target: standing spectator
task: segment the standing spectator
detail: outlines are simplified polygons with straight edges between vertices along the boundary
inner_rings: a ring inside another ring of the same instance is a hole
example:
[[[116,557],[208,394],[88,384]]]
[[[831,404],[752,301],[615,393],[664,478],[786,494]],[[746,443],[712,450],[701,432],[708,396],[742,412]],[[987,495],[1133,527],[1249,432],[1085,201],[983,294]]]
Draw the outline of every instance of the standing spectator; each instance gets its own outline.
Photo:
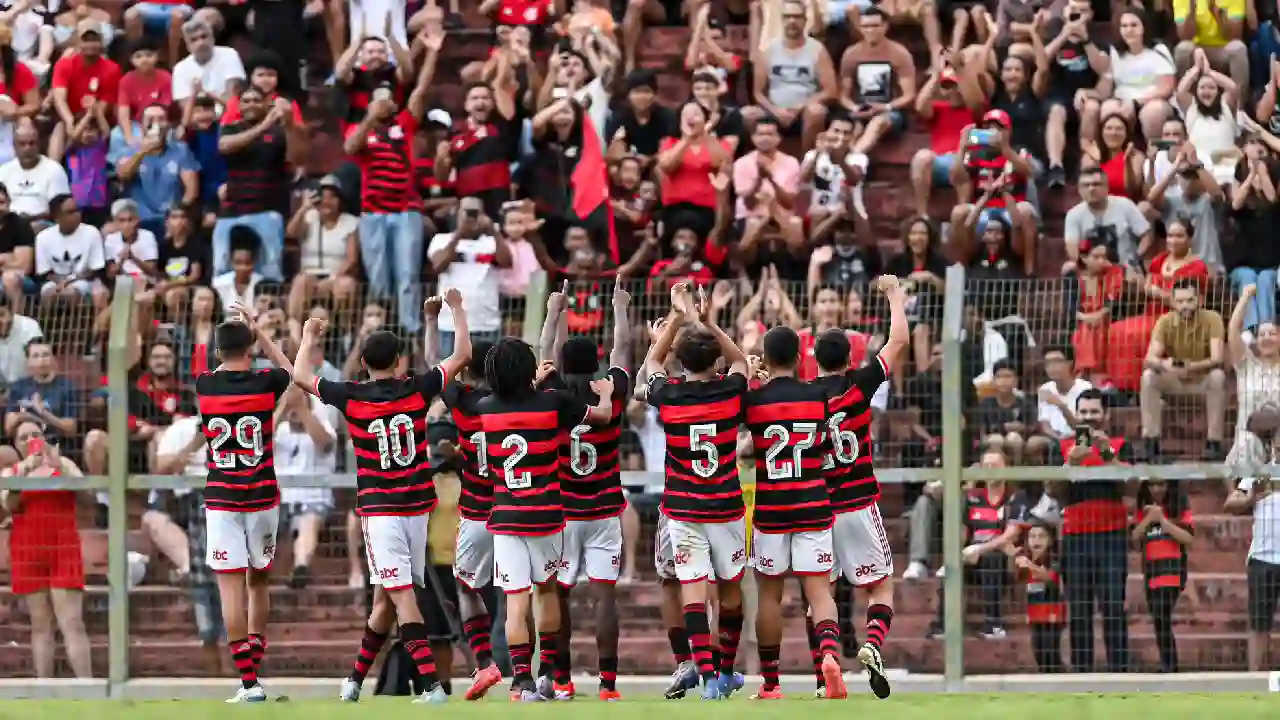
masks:
[[[213,96],[202,93],[187,98],[182,104],[182,117],[178,131],[187,144],[200,168],[199,177],[200,183],[199,206],[192,208],[193,220],[197,222],[197,226],[207,230],[215,226],[219,207],[221,203],[220,190],[226,182],[227,174],[226,158],[218,150],[222,130],[217,117],[217,101]]]
[[[41,154],[39,150],[39,134],[34,125],[23,125],[14,132],[15,158],[0,166],[0,183],[7,189],[10,199],[10,210],[28,222],[49,220],[51,203],[55,197],[71,193],[68,176],[61,164]]]
[[[76,25],[76,35],[79,40],[77,52],[63,56],[53,67],[51,98],[59,121],[50,138],[49,154],[56,158],[61,157],[69,139],[69,134],[76,124],[76,117],[90,108],[90,100],[110,106],[118,100],[118,86],[122,74],[119,65],[105,56],[101,23],[84,19]]]
[[[437,234],[429,243],[426,254],[439,280],[438,291],[442,293],[449,288],[457,288],[467,300],[469,330],[473,339],[496,342],[502,334],[497,268],[510,267],[512,260],[510,248],[503,234],[492,235],[482,229],[483,213],[479,199],[465,197],[459,201],[459,226],[454,232]],[[445,356],[452,353],[455,339],[452,321],[445,312],[440,318],[440,355]]]
[[[338,308],[349,308],[357,292],[356,276],[360,260],[359,219],[342,211],[342,186],[336,175],[327,175],[320,182],[318,191],[307,191],[286,229],[286,236],[299,242],[300,274],[292,280],[289,296],[290,316],[301,317],[305,308],[317,297],[332,300]]]
[[[94,102],[89,110],[84,113],[69,132],[66,161],[73,196],[91,224],[100,225],[104,224],[108,216],[109,193],[108,142],[110,127],[104,113],[106,105]]]
[[[969,68],[963,62],[963,52],[951,55],[951,63],[937,70],[931,69],[927,80],[916,97],[915,110],[930,128],[930,147],[917,150],[911,159],[910,174],[916,213],[921,218],[929,217],[929,202],[934,186],[950,186],[953,166],[958,162],[963,136],[986,106],[990,91],[984,85],[984,74],[980,66]]]
[[[1249,620],[1248,651],[1248,668],[1255,672],[1270,669],[1270,638],[1280,597],[1280,494],[1273,491],[1271,477],[1243,477],[1224,503],[1224,512],[1240,514],[1251,514],[1253,519],[1247,565]],[[1280,428],[1280,412],[1274,404],[1268,404],[1248,417],[1246,425],[1250,436],[1233,458],[1234,462],[1261,465],[1276,461],[1276,446],[1277,432]]]
[[[17,381],[27,377],[28,371],[26,353],[27,344],[43,335],[39,322],[32,318],[22,314],[23,306],[9,304],[7,296],[0,295],[0,377],[10,386]]]
[[[277,470],[281,475],[312,476],[332,474],[336,468],[336,433],[332,425],[327,406],[295,387],[284,395],[276,414],[277,419],[275,440],[280,459]],[[294,590],[306,587],[310,580],[310,563],[319,544],[319,537],[326,518],[334,509],[333,491],[326,487],[286,487],[281,489],[281,504],[285,510],[287,524],[293,535],[293,569],[289,584]]]
[[[31,276],[34,270],[34,235],[30,223],[11,209],[9,191],[0,183],[0,275],[6,300],[13,309],[20,312],[25,309],[25,294],[34,294],[38,288]]]
[[[804,4],[795,0],[788,0],[782,4],[783,36],[761,50],[760,57],[755,63],[754,91],[755,106],[743,111],[748,123],[767,115],[777,120],[781,129],[789,135],[801,134],[804,149],[813,147],[818,133],[823,130],[828,110],[826,103],[837,98],[838,88],[835,69],[831,57],[821,42],[805,33],[806,12]]]
[[[494,87],[481,83],[470,85],[466,90],[464,105],[466,116],[451,132],[449,143],[438,146],[435,170],[437,179],[443,182],[450,180],[450,170],[454,171],[455,191],[459,197],[480,197],[486,215],[498,218],[503,203],[510,199],[511,172],[510,163],[517,157],[519,148],[520,126],[517,122],[517,102],[514,85],[508,82],[504,87]]]
[[[1194,542],[1194,526],[1188,499],[1176,481],[1171,482],[1146,480],[1138,488],[1132,534],[1133,541],[1142,553],[1146,602],[1154,624],[1162,672],[1178,672],[1176,641],[1173,630],[1173,613],[1187,582],[1187,547]]]
[[[916,68],[910,52],[901,44],[888,38],[889,17],[874,6],[861,13],[858,25],[861,39],[846,50],[840,61],[840,101],[856,120],[865,125],[852,151],[868,155],[880,140],[905,131],[907,123],[905,109],[913,107],[916,95]]]
[[[1243,97],[1248,97],[1249,69],[1248,47],[1243,41],[1245,32],[1247,0],[1217,0],[1212,3],[1200,0],[1173,0],[1172,7],[1179,43],[1175,46],[1174,56],[1178,71],[1185,75],[1192,66],[1201,66],[1200,55],[1217,70],[1228,73]]]
[[[182,31],[189,55],[172,67],[172,101],[181,102],[192,96],[207,93],[213,96],[221,105],[225,105],[234,97],[239,97],[246,80],[246,74],[238,52],[232,48],[215,45],[213,30],[202,17],[194,17],[183,24]]]
[[[1256,325],[1249,343],[1242,329],[1259,293],[1258,285],[1250,284],[1243,287],[1228,324],[1226,332],[1227,346],[1237,380],[1236,394],[1237,408],[1236,417],[1247,419],[1268,402],[1280,396],[1280,334],[1273,319],[1260,322]],[[1248,437],[1246,422],[1237,422],[1232,454],[1237,453]]]
[[[281,265],[285,232],[284,214],[288,210],[292,179],[289,163],[304,166],[309,148],[305,130],[295,122],[289,101],[281,98],[268,105],[261,91],[251,86],[240,94],[242,121],[224,127],[219,140],[219,151],[226,158],[228,173],[224,206],[215,226],[212,240],[214,276],[221,275],[230,268],[231,235],[234,228],[242,226],[254,229],[261,242],[258,252],[258,271],[268,280],[279,282],[283,280]],[[198,188],[188,188],[193,200]]]
[[[169,71],[157,68],[158,56],[156,47],[152,41],[142,38],[134,45],[130,56],[132,69],[121,77],[116,104],[116,126],[111,136],[113,158],[122,154],[125,146],[135,146],[142,141],[142,124],[144,113],[150,106],[157,105],[167,108],[173,103],[172,77]],[[138,3],[133,9],[149,5],[153,7],[158,3]]]
[[[144,111],[142,122],[144,136],[139,146],[127,148],[124,156],[116,165],[124,196],[136,202],[143,226],[157,236],[163,235],[165,219],[170,208],[178,205],[189,206],[198,201],[200,190],[199,165],[186,143],[173,137],[170,131],[167,106],[153,104]],[[228,198],[239,198],[245,189],[234,184],[227,187]],[[269,189],[258,186],[252,190],[269,195]],[[252,183],[252,178],[236,178],[242,183]]]
[[[83,618],[84,564],[81,555],[81,538],[76,522],[76,497],[74,491],[7,491],[0,492],[0,503],[13,517],[10,545],[11,580],[14,594],[24,596],[32,627],[31,645],[36,678],[53,678],[57,631],[61,631],[68,661],[76,678],[92,678],[90,646]],[[27,419],[14,424],[9,434],[14,440],[15,449],[4,448],[9,461],[0,476],[53,477],[82,475],[78,467],[60,454],[59,448],[46,439],[39,421]]]
[[[1062,577],[1068,608],[1072,672],[1092,672],[1094,667],[1094,615],[1095,601],[1103,622],[1103,635],[1107,650],[1107,663],[1109,672],[1125,672],[1129,663],[1128,623],[1125,614],[1129,517],[1124,501],[1124,486],[1118,482],[1104,481],[1070,481],[1059,495],[1063,509],[1062,538]],[[1132,455],[1124,438],[1110,438],[1102,430],[1108,421],[1107,400],[1101,391],[1094,388],[1082,392],[1077,400],[1075,415],[1080,424],[1075,435],[1061,442],[1061,451],[1069,466],[1101,466],[1128,463]]]
[[[1204,395],[1208,437],[1204,457],[1209,461],[1221,460],[1226,454],[1223,447],[1226,404],[1226,376],[1223,368],[1224,328],[1221,314],[1201,306],[1200,285],[1193,280],[1181,280],[1172,288],[1172,309],[1157,322],[1146,355],[1141,390],[1142,432],[1144,443],[1152,457],[1160,457],[1160,441],[1162,437],[1164,400],[1167,395]]]
[[[9,390],[9,400],[4,416],[5,436],[15,437],[22,422],[33,422],[44,428],[42,436],[70,452],[74,451],[80,423],[77,417],[79,394],[71,380],[57,372],[52,346],[44,337],[37,337],[29,341],[25,347],[27,376],[11,383]]]
[[[1136,121],[1144,137],[1151,142],[1161,137],[1163,124],[1169,118],[1172,109],[1170,102],[1176,88],[1177,76],[1172,55],[1153,29],[1149,31],[1147,18],[1141,10],[1128,7],[1120,12],[1118,22],[1120,40],[1110,48],[1110,68],[1113,91],[1112,97],[1104,101],[1101,110],[1103,116],[1118,112],[1131,125]]]
[[[1026,553],[1017,556],[1015,564],[1026,581],[1027,620],[1031,627],[1032,648],[1040,671],[1044,673],[1058,673],[1063,671],[1061,640],[1067,617],[1067,608],[1064,602],[1058,561],[1056,536],[1053,527],[1043,523],[1035,523],[1027,530]]]
[[[80,211],[71,195],[58,195],[51,201],[50,208],[55,224],[41,231],[35,238],[36,277],[44,283],[39,290],[42,296],[51,300],[55,297],[70,300],[91,296],[98,310],[105,308],[110,295],[100,279],[105,267],[103,239],[98,229],[82,221]]]
[[[288,95],[282,94],[280,86],[282,61],[275,53],[269,50],[262,50],[249,57],[246,67],[250,87],[258,89],[267,103],[274,103],[277,98],[283,97],[287,99]],[[219,120],[224,126],[241,120],[238,95],[230,98]],[[303,125],[304,121],[301,109],[296,101],[291,101],[292,117],[296,123]]]

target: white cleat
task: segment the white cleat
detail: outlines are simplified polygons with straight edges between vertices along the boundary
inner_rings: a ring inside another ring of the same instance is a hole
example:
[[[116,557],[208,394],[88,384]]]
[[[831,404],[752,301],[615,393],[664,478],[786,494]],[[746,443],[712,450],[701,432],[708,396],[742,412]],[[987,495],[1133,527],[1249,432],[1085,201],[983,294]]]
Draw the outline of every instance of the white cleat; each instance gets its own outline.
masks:
[[[445,692],[442,684],[438,683],[430,689],[426,690],[411,702],[414,704],[442,704],[448,701],[448,696]]]
[[[914,581],[922,579],[928,572],[927,567],[922,563],[918,561],[912,561],[902,575],[904,580]]]
[[[267,697],[265,690],[261,684],[256,684],[250,688],[240,687],[232,698],[227,699],[225,702],[230,703],[256,703],[266,701]]]
[[[340,700],[347,702],[358,702],[360,697],[361,687],[362,686],[349,678],[343,681],[340,693]]]

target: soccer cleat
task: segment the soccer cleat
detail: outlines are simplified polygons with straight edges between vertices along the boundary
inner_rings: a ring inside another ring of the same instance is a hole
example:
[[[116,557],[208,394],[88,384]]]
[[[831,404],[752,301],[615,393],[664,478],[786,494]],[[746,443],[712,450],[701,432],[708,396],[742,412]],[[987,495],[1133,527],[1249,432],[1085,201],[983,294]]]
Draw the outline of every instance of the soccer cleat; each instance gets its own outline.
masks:
[[[475,672],[472,685],[466,692],[464,696],[467,701],[474,701],[483,698],[489,689],[502,681],[502,671],[495,665],[490,665]]]
[[[345,702],[358,702],[360,697],[361,689],[361,685],[349,678],[343,681],[340,692],[340,699]]]
[[[848,694],[839,662],[833,655],[828,654],[824,657],[821,668],[825,686],[825,693],[821,695],[827,699],[846,699]]]
[[[762,686],[756,693],[749,698],[752,700],[780,700],[784,698],[780,686],[768,687]]]
[[[616,689],[611,690],[609,689],[600,689],[599,694],[599,700],[607,702],[614,702],[619,701],[623,698]]]
[[[556,700],[573,700],[576,696],[576,689],[571,680],[567,684],[554,683],[553,687]]]
[[[411,702],[414,704],[442,704],[448,701],[448,697],[441,683],[436,683],[433,687],[425,691]]]
[[[734,692],[742,688],[745,683],[745,677],[740,673],[735,672],[730,674],[722,672],[717,675],[714,682],[718,685],[719,691],[723,698],[728,698]]]
[[[825,687],[817,687],[813,692],[813,697],[817,699],[827,699],[826,691]]]
[[[726,699],[728,695],[721,693],[720,684],[713,678],[705,683],[701,697],[704,700],[717,700]]]
[[[699,676],[696,666],[692,660],[681,662],[671,676],[671,682],[664,692],[664,699],[680,699],[686,696],[687,691],[696,688],[699,682]]]
[[[533,702],[544,702],[548,699],[535,690],[522,689],[512,693],[512,700],[516,702],[522,702],[526,703]]]
[[[250,688],[240,687],[232,698],[227,699],[225,702],[230,703],[238,703],[245,702],[250,703],[265,702],[267,698],[265,690],[261,684],[256,684]]]
[[[884,674],[883,662],[880,652],[874,645],[867,643],[858,652],[858,659],[867,669],[870,687],[877,698],[884,699],[889,697],[891,689],[888,681]]]

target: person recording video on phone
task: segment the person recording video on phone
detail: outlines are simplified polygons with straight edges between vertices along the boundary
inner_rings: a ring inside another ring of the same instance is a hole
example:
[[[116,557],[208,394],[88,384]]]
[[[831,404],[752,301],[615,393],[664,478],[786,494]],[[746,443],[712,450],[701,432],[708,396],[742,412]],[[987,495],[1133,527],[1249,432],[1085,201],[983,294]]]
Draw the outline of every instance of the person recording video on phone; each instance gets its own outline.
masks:
[[[1115,480],[1073,480],[1054,490],[1063,510],[1061,546],[1061,573],[1069,612],[1070,658],[1073,672],[1092,672],[1094,667],[1094,601],[1103,619],[1103,636],[1107,651],[1107,664],[1109,672],[1124,672],[1129,664],[1129,642],[1125,608],[1129,518],[1125,502],[1126,484]],[[1089,388],[1078,395],[1074,414],[1076,423],[1071,436],[1061,440],[1061,450],[1068,466],[1089,467],[1128,464],[1131,453],[1125,438],[1110,438],[1104,430],[1109,421],[1107,398],[1098,388]]]
[[[513,259],[509,244],[501,232],[494,232],[491,219],[484,213],[482,200],[477,197],[464,197],[459,201],[456,231],[436,234],[427,245],[427,257],[438,278],[440,294],[450,288],[457,288],[466,297],[471,338],[475,340],[483,339],[497,341],[501,328],[499,297],[498,269],[511,267]],[[447,312],[439,320],[441,354],[452,353],[455,338],[452,319]]]

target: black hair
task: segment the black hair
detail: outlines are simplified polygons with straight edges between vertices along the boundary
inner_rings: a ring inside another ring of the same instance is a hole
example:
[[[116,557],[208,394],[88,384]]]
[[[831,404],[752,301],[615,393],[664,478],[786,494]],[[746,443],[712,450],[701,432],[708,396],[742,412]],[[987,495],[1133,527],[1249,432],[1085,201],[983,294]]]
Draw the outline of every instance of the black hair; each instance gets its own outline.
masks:
[[[851,348],[849,339],[845,331],[837,328],[826,331],[815,341],[814,356],[820,368],[827,372],[838,372],[848,367]]]
[[[1200,284],[1194,278],[1182,278],[1175,282],[1172,288],[1171,295],[1180,290],[1190,290],[1194,292],[1198,295],[1200,292]],[[1173,221],[1180,222],[1185,225],[1188,224],[1184,221]]]
[[[1094,175],[1100,177],[1106,183],[1106,175],[1102,168],[1095,166],[1079,169],[1078,175],[1081,177],[1088,175]]]
[[[781,134],[781,126],[778,120],[771,116],[766,116],[761,117],[756,120],[752,129],[753,133],[763,127],[771,126]]]
[[[253,330],[246,324],[238,320],[232,320],[221,323],[215,330],[215,348],[223,360],[243,358],[249,351],[255,341]]]
[[[158,53],[159,49],[158,43],[151,38],[145,35],[132,42],[129,48],[129,52],[130,56],[138,52],[147,52]]]
[[[716,338],[708,332],[700,330],[690,330],[685,332],[679,340],[676,349],[676,357],[687,372],[696,374],[705,372],[713,368],[721,355],[720,345]]]
[[[1104,410],[1108,408],[1107,396],[1099,389],[1095,387],[1091,387],[1081,392],[1077,398],[1076,403],[1077,410],[1083,401],[1097,401],[1101,403]]]
[[[718,86],[720,83],[720,78],[713,73],[704,71],[694,72],[691,81],[691,85],[699,83],[704,83],[713,84]]]
[[[47,346],[52,347],[52,342],[44,336],[36,336],[25,343],[23,347],[25,357],[29,357],[31,353],[31,348],[35,346]]]
[[[860,12],[861,19],[862,18],[876,17],[887,23],[888,21],[888,15],[877,6],[872,6]]]
[[[471,91],[478,88],[482,88],[488,91],[492,97],[494,92],[491,84],[483,81],[473,81],[465,85],[462,96],[464,99],[469,95]]]
[[[238,225],[230,228],[229,239],[230,251],[231,255],[238,251],[249,251],[256,261],[261,243],[261,236],[251,227],[244,225]]]
[[[599,346],[586,336],[571,336],[565,343],[561,351],[560,368],[566,375],[585,375],[594,376],[599,370]]]
[[[484,380],[485,376],[485,364],[487,356],[494,346],[494,343],[486,340],[474,340],[472,346],[472,356],[466,370],[466,375],[470,378],[479,381]]]
[[[826,129],[830,129],[836,122],[845,122],[851,125],[856,125],[856,120],[844,110],[841,110],[830,114],[829,113],[826,124]]]
[[[792,328],[785,326],[778,326],[767,331],[763,339],[763,346],[764,358],[770,368],[792,368],[799,362],[800,343],[798,334]]]
[[[1058,536],[1057,529],[1051,524],[1039,519],[1035,519],[1029,524],[1027,532],[1029,534],[1031,529],[1039,527],[1045,529],[1049,536],[1049,542],[1044,559],[1047,563],[1051,563],[1056,559],[1058,552]],[[1031,552],[1028,547],[1028,556],[1034,563],[1035,558],[1031,556]]]
[[[1188,507],[1188,500],[1186,492],[1178,480],[1166,481],[1166,496],[1162,507],[1169,518],[1176,521]],[[1153,498],[1149,486],[1150,480],[1143,480],[1139,486],[1136,499],[1137,508],[1142,509],[1149,505],[1157,504]]]
[[[1009,371],[1017,375],[1019,371],[1017,365],[1007,358],[1005,358],[995,362],[992,367],[992,377],[1003,371]]]
[[[368,369],[372,371],[384,371],[392,369],[395,365],[401,354],[403,344],[400,338],[393,332],[385,330],[378,330],[369,334],[363,345],[361,358]]]
[[[485,360],[485,377],[494,394],[503,399],[517,399],[530,396],[534,393],[533,385],[537,372],[537,360],[531,348],[522,340],[512,337],[503,337],[487,354]]]
[[[1052,346],[1048,347],[1043,351],[1043,355],[1047,355],[1050,353],[1060,353],[1067,362],[1074,364],[1075,358],[1074,347],[1069,345],[1063,345],[1061,346]]]
[[[62,193],[53,196],[49,202],[49,212],[51,217],[56,219],[61,212],[64,204],[69,200],[74,200],[73,196],[69,193]]]
[[[1142,38],[1140,43],[1144,49],[1154,49],[1158,41],[1157,34],[1151,30],[1151,25],[1145,12],[1140,9],[1132,7],[1126,7],[1116,16],[1117,42],[1112,45],[1120,56],[1129,53],[1129,49],[1126,43],[1118,35],[1119,22],[1125,15],[1131,15],[1138,19],[1142,26]],[[1169,54],[1166,49],[1165,55]]]

